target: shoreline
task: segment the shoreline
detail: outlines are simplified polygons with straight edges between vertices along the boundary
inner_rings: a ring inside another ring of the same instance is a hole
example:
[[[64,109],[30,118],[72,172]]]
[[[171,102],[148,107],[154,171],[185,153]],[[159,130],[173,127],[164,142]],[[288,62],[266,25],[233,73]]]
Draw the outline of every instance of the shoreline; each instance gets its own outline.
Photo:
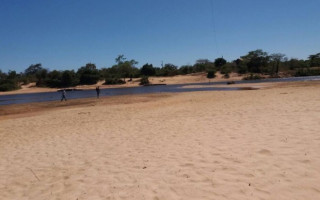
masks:
[[[208,82],[209,81],[206,77],[206,73],[195,73],[197,74],[183,75],[179,75],[171,77],[149,77],[150,84],[163,84],[170,85],[177,84],[200,83]],[[83,90],[94,90],[99,85],[100,89],[123,88],[140,87],[139,82],[140,78],[134,78],[133,81],[120,85],[103,85],[104,81],[100,81],[96,84],[90,85],[81,85],[73,87],[68,88]],[[4,92],[0,92],[0,96],[4,95],[25,94],[34,93],[51,92],[55,92],[61,88],[36,87],[34,82],[24,86],[20,89],[12,91]],[[236,81],[241,80],[243,76],[239,76],[239,75],[235,73],[231,73],[229,79],[223,78],[221,74],[217,72],[217,77],[210,80],[212,82],[232,81]]]
[[[10,119],[24,117],[34,116],[34,115],[43,113],[49,111],[60,110],[91,106],[102,105],[130,104],[140,102],[146,102],[150,101],[154,99],[166,97],[174,95],[171,93],[156,93],[152,94],[140,94],[130,95],[108,96],[103,96],[98,99],[95,97],[76,99],[71,99],[67,101],[62,101],[58,100],[54,101],[40,102],[27,103],[17,104],[4,105],[0,106],[0,121]]]
[[[249,84],[253,84],[255,88],[258,85],[264,85],[270,82],[264,82],[264,80],[275,80],[274,83],[276,83],[278,79],[293,78],[305,78],[305,76],[297,77],[289,77],[269,78],[265,78],[254,80],[243,80],[244,75],[240,75],[232,72],[229,79],[223,78],[223,74],[217,73],[217,77],[213,79],[207,79],[205,73],[196,73],[198,74],[186,75],[179,75],[171,77],[149,77],[150,82],[150,86],[165,85],[169,85],[190,84],[194,85],[198,84],[215,83],[226,83],[226,85],[222,85],[206,86],[204,87],[224,87],[228,88],[239,87],[245,87]],[[77,91],[90,90],[94,90],[98,85],[102,89],[132,88],[139,87],[144,87],[139,84],[139,78],[135,78],[130,82],[126,82],[125,84],[117,85],[103,85],[104,81],[100,81],[96,84],[92,85],[80,85],[73,87],[65,87],[68,89]],[[31,84],[21,86],[23,87],[17,90],[4,92],[0,92],[0,96],[22,94],[46,93],[47,92],[58,92],[64,88],[61,88],[36,87],[34,83],[29,83]],[[262,81],[258,83],[252,83],[252,81]],[[242,81],[244,82],[234,84],[238,81]],[[185,86],[191,88],[195,86]],[[298,82],[296,81],[289,81],[292,82]],[[315,77],[320,77],[319,75]]]
[[[150,94],[132,94],[128,95],[106,96],[102,96],[98,99],[95,97],[72,99],[65,101],[56,100],[56,101],[37,102],[16,104],[4,105],[0,105],[0,121],[17,117],[25,117],[31,115],[31,116],[46,111],[60,110],[72,108],[101,105],[129,104],[140,102],[148,102],[155,99],[173,96],[180,93],[148,93]],[[217,92],[221,93],[226,92],[231,92],[257,90],[257,89],[262,90],[275,89],[280,88],[297,87],[316,86],[320,86],[320,81],[314,81],[310,82],[297,82],[259,83],[260,84],[253,83],[237,84],[236,87],[242,87],[244,90],[222,91],[206,91],[184,92],[180,92],[183,93],[202,93]],[[192,88],[213,87],[211,86],[199,86],[195,85],[193,86],[188,86],[185,88]],[[234,87],[234,85],[224,85],[223,87]],[[212,86],[215,87],[221,87],[223,86]]]

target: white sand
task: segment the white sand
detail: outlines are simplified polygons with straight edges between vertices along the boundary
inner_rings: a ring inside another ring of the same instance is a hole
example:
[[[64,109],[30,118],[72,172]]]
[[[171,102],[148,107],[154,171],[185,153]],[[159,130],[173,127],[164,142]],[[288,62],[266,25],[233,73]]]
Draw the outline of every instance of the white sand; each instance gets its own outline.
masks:
[[[224,199],[245,200],[249,199],[286,200],[298,199],[319,200],[320,193],[320,84],[311,85],[305,84],[247,91],[185,93],[155,97],[141,96],[141,101],[130,101],[130,96],[118,97],[119,103],[108,104],[109,99],[105,98],[81,107],[51,110],[27,117],[16,117],[0,120],[0,199],[112,199],[185,199]],[[121,102],[124,97],[127,101]]]

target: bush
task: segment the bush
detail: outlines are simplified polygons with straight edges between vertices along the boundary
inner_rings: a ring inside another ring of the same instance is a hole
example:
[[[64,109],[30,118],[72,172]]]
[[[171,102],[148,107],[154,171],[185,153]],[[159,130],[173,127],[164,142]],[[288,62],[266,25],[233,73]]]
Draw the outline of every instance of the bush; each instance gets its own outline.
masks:
[[[80,79],[80,83],[82,84],[86,84],[90,85],[95,84],[97,83],[99,79],[99,74],[97,73],[88,74],[90,73],[86,74],[81,74]]]
[[[229,76],[230,78],[229,73],[231,73],[231,71],[232,71],[230,66],[225,65],[221,67],[220,72],[220,73],[225,75],[222,77],[226,78],[229,78]]]
[[[152,76],[156,74],[156,71],[152,64],[148,64],[147,62],[147,64],[143,65],[140,71],[141,74],[147,76]]]
[[[230,66],[227,66],[225,65],[221,67],[220,72],[222,74],[228,74],[232,72],[230,71],[232,71]]]
[[[72,71],[66,70],[62,72],[61,79],[61,86],[64,87],[68,87],[73,86],[78,84],[79,80],[78,80],[74,71]]]
[[[146,85],[150,84],[149,80],[147,76],[143,76],[140,80],[140,85]]]
[[[23,76],[20,80],[24,86],[25,85],[26,85],[30,83],[29,79],[27,77]]]
[[[95,64],[89,63],[84,66],[78,69],[77,74],[79,77],[80,84],[89,84],[87,85],[95,84],[99,81],[100,77],[99,70],[97,70]]]
[[[105,85],[114,85],[121,84],[125,84],[126,82],[119,78],[115,77],[107,77],[105,80],[104,86]]]
[[[198,63],[193,66],[193,71],[196,72],[202,72],[206,70],[206,64],[202,63]]]
[[[225,65],[227,63],[225,59],[222,57],[220,58],[215,59],[214,63],[215,67],[218,67],[216,68],[221,69],[221,67]]]
[[[192,66],[184,65],[186,66],[181,66],[178,71],[179,74],[184,75],[188,74],[193,73],[193,67]]]
[[[238,67],[238,73],[240,74],[244,74],[248,72],[248,68],[247,68],[246,64],[240,63]]]
[[[45,81],[45,85],[51,88],[57,88],[62,87],[61,82],[61,80],[56,78],[50,79],[48,77]]]
[[[159,69],[158,72],[157,76],[174,76],[178,74],[178,70],[177,66],[176,66],[172,64],[165,64],[165,66],[161,68],[160,67],[160,71]]]
[[[312,69],[309,68],[305,69],[298,69],[295,73],[295,75],[296,77],[301,76],[315,76],[320,75],[320,69]]]
[[[207,74],[207,78],[209,78],[210,79],[215,77],[216,75],[215,76],[216,71],[212,70],[209,70]]]
[[[0,91],[9,91],[16,90],[20,88],[17,82],[13,80],[7,80],[9,79],[0,81]]]
[[[243,80],[256,80],[263,79],[263,77],[260,77],[262,76],[256,74],[254,75],[255,74],[250,74],[250,75],[243,78]]]
[[[230,76],[229,73],[225,73],[223,77],[227,79],[231,77]]]

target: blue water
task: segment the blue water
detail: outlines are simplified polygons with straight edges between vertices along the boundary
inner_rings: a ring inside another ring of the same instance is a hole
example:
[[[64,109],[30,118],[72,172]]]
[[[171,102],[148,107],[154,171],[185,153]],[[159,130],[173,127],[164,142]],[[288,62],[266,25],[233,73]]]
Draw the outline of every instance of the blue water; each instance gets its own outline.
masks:
[[[221,82],[207,83],[209,82],[203,83],[179,84],[171,85],[167,85],[151,86],[145,87],[145,86],[129,88],[120,88],[100,89],[100,97],[105,96],[129,95],[134,94],[164,93],[188,92],[199,91],[229,91],[242,89],[236,87],[236,84],[243,83],[252,83],[275,82],[286,82],[305,81],[320,80],[320,76],[310,76],[308,77],[296,77],[273,79],[269,79],[246,81],[236,81],[234,87],[219,87],[189,88],[184,88],[183,86],[197,85],[201,85],[205,86],[210,85],[226,85],[228,81]],[[47,92],[43,93],[20,94],[10,95],[0,95],[0,105],[5,105],[27,103],[37,102],[54,101],[60,101],[61,97],[61,92]],[[96,97],[96,90],[84,90],[82,91],[73,91],[67,92],[67,99],[72,99],[87,98]]]

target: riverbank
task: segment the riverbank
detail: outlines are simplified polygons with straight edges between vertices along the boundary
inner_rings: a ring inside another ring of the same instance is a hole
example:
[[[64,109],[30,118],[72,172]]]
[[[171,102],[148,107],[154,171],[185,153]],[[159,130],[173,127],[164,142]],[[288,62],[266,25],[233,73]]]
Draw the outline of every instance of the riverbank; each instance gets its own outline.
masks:
[[[181,75],[170,77],[150,77],[149,80],[151,84],[165,84],[170,85],[175,84],[198,83],[208,82],[209,80],[206,76],[206,73],[196,73],[194,74],[185,75]],[[98,85],[100,89],[113,88],[119,88],[138,87],[140,82],[140,78],[136,78],[131,81],[121,85],[103,85],[104,81],[100,81],[96,84],[92,85],[80,85],[72,88],[80,90],[90,90],[95,89]],[[53,92],[58,90],[62,88],[54,88],[36,87],[35,83],[31,83],[29,84],[21,86],[21,89],[13,91],[4,92],[0,92],[0,95],[19,94],[37,93],[46,92]],[[222,74],[216,73],[217,77],[211,80],[210,78],[210,82],[231,81],[235,81],[242,80],[243,76],[239,75],[236,73],[231,73],[229,79],[225,79]]]
[[[259,90],[196,92],[186,93],[120,96],[97,99],[83,99],[66,102],[52,102],[44,104],[36,110],[30,109],[29,105],[20,105],[20,113],[8,113],[5,117],[0,115],[0,192],[3,199],[163,199],[283,199],[305,199],[316,200],[320,193],[318,188],[320,177],[319,135],[320,123],[320,81],[311,82],[279,83],[271,87],[266,87]],[[2,106],[10,111],[10,106]]]

